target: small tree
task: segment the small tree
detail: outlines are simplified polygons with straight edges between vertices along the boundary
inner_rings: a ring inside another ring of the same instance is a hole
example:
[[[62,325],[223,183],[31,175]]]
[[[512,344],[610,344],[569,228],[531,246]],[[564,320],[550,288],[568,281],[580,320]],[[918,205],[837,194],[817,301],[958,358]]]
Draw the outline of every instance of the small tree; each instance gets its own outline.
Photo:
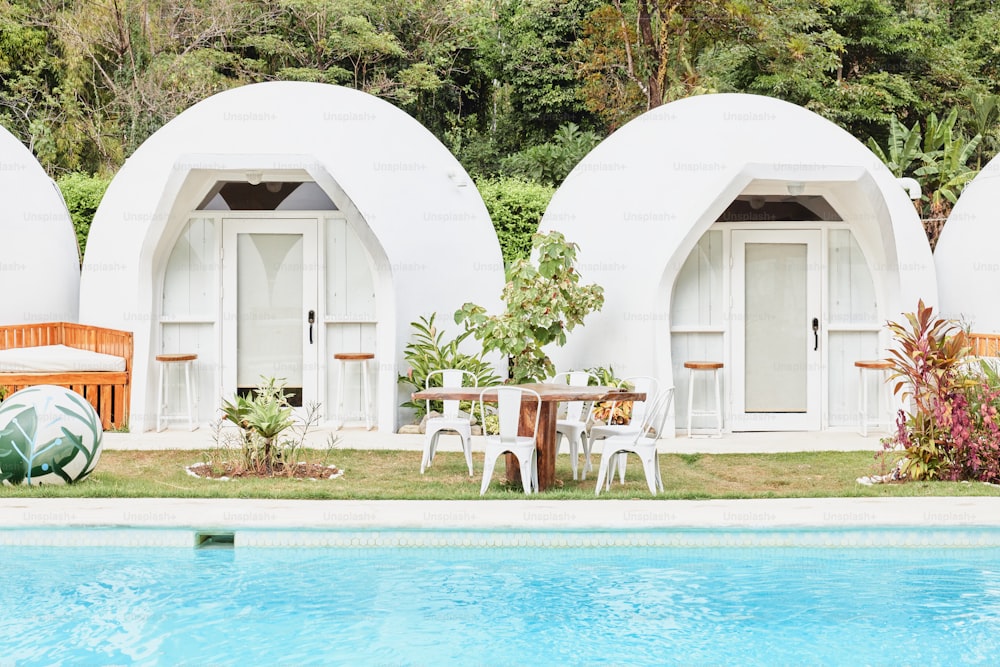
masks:
[[[509,380],[518,383],[537,381],[554,374],[555,368],[542,348],[549,343],[564,345],[569,331],[582,323],[586,315],[601,308],[604,302],[603,289],[597,285],[579,285],[580,277],[573,266],[578,248],[576,244],[567,242],[561,233],[551,232],[545,234],[536,233],[531,239],[538,263],[537,268],[530,259],[518,259],[509,268],[502,298],[506,305],[505,311],[497,315],[488,315],[484,307],[468,302],[455,314],[455,319],[483,343],[484,351],[497,350],[508,357]]]

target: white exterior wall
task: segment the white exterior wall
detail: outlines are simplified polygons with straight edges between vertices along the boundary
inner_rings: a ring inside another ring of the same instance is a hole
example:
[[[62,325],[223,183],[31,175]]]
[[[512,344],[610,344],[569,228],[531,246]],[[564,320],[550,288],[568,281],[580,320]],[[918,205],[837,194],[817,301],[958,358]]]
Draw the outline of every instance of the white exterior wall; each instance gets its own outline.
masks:
[[[754,188],[785,191],[789,183],[802,184],[804,195],[823,195],[848,223],[872,273],[879,304],[879,323],[914,308],[919,298],[936,304],[937,292],[930,249],[913,206],[893,176],[866,147],[836,125],[797,106],[767,97],[728,94],[696,96],[665,105],[634,119],[598,146],[575,168],[553,197],[541,225],[543,229],[556,229],[581,246],[578,259],[582,279],[605,287],[606,302],[602,312],[589,316],[584,326],[572,332],[567,347],[550,351],[559,369],[611,365],[619,376],[655,374],[665,386],[677,384],[671,350],[671,296],[679,272],[700,239],[738,195]],[[881,348],[889,342],[880,334]]]
[[[78,318],[78,299],[80,279],[79,251],[73,226],[60,192],[30,151],[15,137],[4,128],[0,128],[0,221],[0,325],[60,321],[76,322]]]
[[[469,299],[496,309],[503,283],[501,253],[487,211],[472,182],[459,163],[426,129],[394,106],[358,91],[323,84],[272,82],[227,91],[199,103],[164,126],[131,156],[113,181],[95,218],[85,257],[80,304],[81,322],[130,330],[136,334],[131,420],[133,430],[150,429],[155,411],[155,371],[151,358],[165,346],[159,335],[161,280],[175,242],[208,189],[219,179],[243,180],[247,171],[260,172],[264,181],[294,178],[316,181],[346,217],[374,263],[377,323],[378,428],[388,430],[396,428],[402,396],[396,382],[411,321],[436,310],[444,322]]]
[[[962,321],[976,333],[1000,333],[1000,309],[993,298],[1000,290],[1000,261],[997,251],[1000,246],[1000,156],[992,159],[963,191],[956,203],[941,233],[934,253],[940,294],[940,316]]]

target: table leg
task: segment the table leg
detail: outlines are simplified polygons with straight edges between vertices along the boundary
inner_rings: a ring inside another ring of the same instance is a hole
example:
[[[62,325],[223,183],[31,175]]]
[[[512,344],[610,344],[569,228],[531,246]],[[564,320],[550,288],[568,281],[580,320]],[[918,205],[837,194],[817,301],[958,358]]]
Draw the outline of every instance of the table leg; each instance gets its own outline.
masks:
[[[556,402],[542,401],[539,418],[539,431],[536,442],[538,461],[538,472],[539,490],[544,491],[555,483],[556,437]],[[535,403],[526,401],[522,405],[519,424],[519,435],[531,435],[535,419]],[[511,454],[507,454],[505,458],[506,468],[506,478],[508,483],[521,484],[521,478],[517,458]]]

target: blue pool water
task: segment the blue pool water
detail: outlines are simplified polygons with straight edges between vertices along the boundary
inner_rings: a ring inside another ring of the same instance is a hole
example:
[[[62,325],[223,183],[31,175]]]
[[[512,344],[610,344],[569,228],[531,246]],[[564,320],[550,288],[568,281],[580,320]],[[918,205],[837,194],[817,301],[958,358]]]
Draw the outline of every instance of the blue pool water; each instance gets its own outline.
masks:
[[[0,551],[7,572],[0,587],[0,665],[72,665],[473,664],[886,665],[996,664],[1000,649],[1000,547],[632,547],[564,548],[508,547],[256,548],[214,549],[3,546]]]

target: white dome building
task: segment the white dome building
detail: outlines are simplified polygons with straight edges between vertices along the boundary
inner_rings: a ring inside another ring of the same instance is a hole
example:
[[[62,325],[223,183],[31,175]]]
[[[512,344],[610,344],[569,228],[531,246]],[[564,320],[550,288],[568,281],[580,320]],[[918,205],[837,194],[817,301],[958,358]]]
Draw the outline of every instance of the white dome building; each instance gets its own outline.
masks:
[[[67,321],[76,322],[78,315],[78,299],[80,279],[80,256],[73,225],[60,191],[27,148],[5,128],[0,128],[0,199],[3,203],[0,219],[0,283],[4,291],[0,302],[0,325]]]
[[[361,364],[346,364],[345,396],[338,396],[339,368],[332,356],[339,352],[373,352],[374,398],[378,429],[393,430],[400,420],[402,352],[411,335],[410,322],[436,311],[442,324],[467,300],[496,307],[504,280],[501,252],[487,211],[471,179],[447,149],[413,118],[388,103],[351,89],[315,83],[271,82],[229,90],[198,103],[161,128],[131,156],[113,180],[96,215],[86,249],[79,310],[83,323],[134,331],[135,351],[130,421],[132,431],[149,430],[156,420],[157,354],[197,353],[198,422],[216,419],[221,398],[257,385],[261,376],[285,378],[303,402],[321,402],[323,420],[364,422]],[[184,405],[178,392],[172,405]]]
[[[575,168],[556,193],[542,221],[542,228],[558,230],[580,245],[579,266],[583,279],[605,287],[606,306],[571,335],[567,347],[552,353],[562,369],[611,365],[618,376],[653,375],[664,385],[676,385],[677,427],[687,426],[689,361],[721,361],[725,428],[734,431],[815,430],[858,426],[858,376],[854,361],[884,358],[888,339],[883,323],[915,308],[919,298],[932,305],[938,300],[932,258],[920,221],[901,184],[866,147],[838,126],[803,108],[776,99],[750,95],[722,94],[693,97],[670,103],[634,119],[598,146]],[[713,386],[706,382],[697,384],[695,408],[714,408]],[[695,420],[695,427],[715,425],[712,418]],[[882,399],[883,423],[889,414]]]
[[[1000,247],[1000,212],[997,207],[1000,202],[1000,156],[993,158],[966,187],[958,199],[940,235],[934,253],[938,279],[941,316],[963,322],[975,333],[1000,333],[1000,309],[993,298],[1000,290],[1000,259],[997,252]]]

